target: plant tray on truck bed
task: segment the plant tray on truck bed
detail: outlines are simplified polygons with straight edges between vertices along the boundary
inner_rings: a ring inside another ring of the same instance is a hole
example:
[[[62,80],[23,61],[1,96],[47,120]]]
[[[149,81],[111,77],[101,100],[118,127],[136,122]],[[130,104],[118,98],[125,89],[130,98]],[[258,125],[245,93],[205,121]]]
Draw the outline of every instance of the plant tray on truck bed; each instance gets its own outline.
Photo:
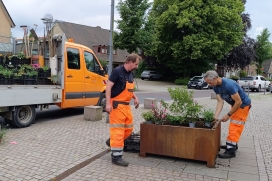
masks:
[[[142,123],[140,126],[140,156],[145,157],[147,153],[182,158],[202,161],[206,161],[208,167],[215,168],[215,160],[220,149],[221,129],[221,122],[214,129],[198,128],[193,128],[180,126],[164,125],[146,124]]]

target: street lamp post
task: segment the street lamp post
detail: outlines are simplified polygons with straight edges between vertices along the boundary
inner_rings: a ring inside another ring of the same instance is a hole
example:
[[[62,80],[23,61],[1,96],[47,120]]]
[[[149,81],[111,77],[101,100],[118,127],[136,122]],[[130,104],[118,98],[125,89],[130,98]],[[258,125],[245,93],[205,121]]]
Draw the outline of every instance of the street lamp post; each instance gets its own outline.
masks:
[[[227,59],[229,55],[230,54],[227,54],[225,60],[225,77],[227,77]]]
[[[111,11],[110,26],[110,30],[109,51],[110,51],[109,54],[108,72],[108,75],[109,77],[112,71],[112,70],[113,54],[112,56],[113,52],[113,31],[114,15],[114,0],[111,0]],[[109,114],[106,114],[106,123],[109,123]]]

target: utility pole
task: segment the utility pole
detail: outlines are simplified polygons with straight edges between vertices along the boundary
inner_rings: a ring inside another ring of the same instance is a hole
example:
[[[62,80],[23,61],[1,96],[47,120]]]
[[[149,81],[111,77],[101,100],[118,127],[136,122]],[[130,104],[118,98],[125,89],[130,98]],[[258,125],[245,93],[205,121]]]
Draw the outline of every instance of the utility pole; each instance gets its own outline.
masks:
[[[109,77],[112,71],[113,54],[113,32],[114,16],[114,0],[111,0],[111,10],[110,25],[110,33],[109,48],[109,55],[108,70],[108,75]],[[106,123],[109,123],[109,114],[107,114],[106,119]]]

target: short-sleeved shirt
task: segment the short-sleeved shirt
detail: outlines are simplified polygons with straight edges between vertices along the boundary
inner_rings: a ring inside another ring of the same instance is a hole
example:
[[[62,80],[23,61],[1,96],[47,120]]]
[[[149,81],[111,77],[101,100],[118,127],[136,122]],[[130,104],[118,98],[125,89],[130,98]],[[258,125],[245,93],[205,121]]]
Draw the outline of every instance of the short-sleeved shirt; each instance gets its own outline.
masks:
[[[222,78],[222,84],[217,86],[213,87],[213,89],[215,93],[220,95],[222,99],[226,101],[229,104],[233,106],[235,102],[231,97],[231,95],[233,95],[238,92],[239,95],[241,99],[242,103],[243,104],[239,107],[243,108],[251,104],[251,101],[247,94],[244,91],[234,80],[230,79],[228,79]]]
[[[126,80],[127,81],[130,83],[131,83],[135,80],[133,80],[133,75],[131,71],[127,71],[124,67],[123,65],[114,69],[111,74],[109,78],[110,81],[114,83],[114,84],[111,91],[111,98],[113,98],[120,94],[125,88],[126,84]]]

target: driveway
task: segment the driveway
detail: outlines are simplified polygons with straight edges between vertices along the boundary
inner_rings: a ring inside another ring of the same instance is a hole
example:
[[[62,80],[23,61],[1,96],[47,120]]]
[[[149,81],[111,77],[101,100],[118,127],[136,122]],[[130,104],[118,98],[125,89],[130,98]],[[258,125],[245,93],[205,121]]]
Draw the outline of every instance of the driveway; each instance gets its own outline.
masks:
[[[167,91],[167,88],[172,87],[183,87],[180,85],[176,85],[176,84],[172,82],[160,81],[156,81],[142,80],[138,78],[135,79],[135,83],[136,91],[139,92],[145,92],[156,91],[160,92],[163,91]]]

